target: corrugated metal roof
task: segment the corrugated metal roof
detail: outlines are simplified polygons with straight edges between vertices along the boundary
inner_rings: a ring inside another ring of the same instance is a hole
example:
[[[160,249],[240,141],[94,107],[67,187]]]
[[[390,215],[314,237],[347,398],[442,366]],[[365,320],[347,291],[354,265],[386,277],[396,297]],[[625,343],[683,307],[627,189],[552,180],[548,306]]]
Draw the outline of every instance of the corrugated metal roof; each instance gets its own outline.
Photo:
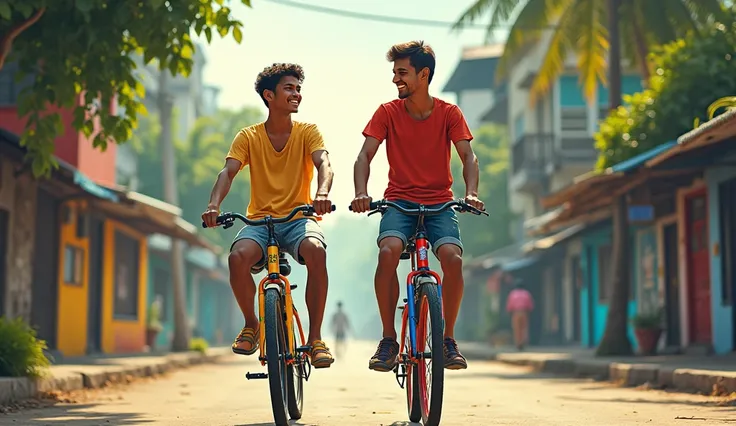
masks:
[[[669,141],[656,147],[635,156],[619,163],[611,167],[607,170],[607,173],[624,173],[632,171],[644,165],[648,161],[671,149],[677,145],[677,141]]]

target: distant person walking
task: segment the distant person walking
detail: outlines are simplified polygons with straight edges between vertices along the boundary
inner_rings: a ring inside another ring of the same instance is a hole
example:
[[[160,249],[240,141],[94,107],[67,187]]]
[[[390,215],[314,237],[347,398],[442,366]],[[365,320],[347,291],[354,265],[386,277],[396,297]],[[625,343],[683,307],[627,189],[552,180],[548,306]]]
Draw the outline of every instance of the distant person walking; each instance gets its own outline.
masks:
[[[529,314],[534,308],[534,302],[531,293],[523,287],[521,279],[517,279],[514,283],[514,288],[507,297],[506,309],[511,315],[514,340],[517,349],[522,350],[528,342]]]
[[[338,359],[345,347],[346,334],[350,328],[348,317],[342,308],[342,303],[341,301],[337,303],[337,311],[332,318],[332,328],[335,335],[335,339],[336,343],[335,348],[335,354]]]

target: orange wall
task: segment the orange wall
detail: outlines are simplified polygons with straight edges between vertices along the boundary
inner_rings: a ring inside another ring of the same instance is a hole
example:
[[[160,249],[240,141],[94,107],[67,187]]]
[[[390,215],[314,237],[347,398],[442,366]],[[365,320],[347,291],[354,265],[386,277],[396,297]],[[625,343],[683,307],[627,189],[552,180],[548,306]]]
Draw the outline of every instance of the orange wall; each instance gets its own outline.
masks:
[[[148,260],[147,243],[146,237],[131,228],[111,220],[105,222],[104,239],[103,284],[103,304],[102,347],[103,352],[110,353],[141,352],[145,345],[145,328]],[[139,239],[139,264],[138,311],[137,320],[123,320],[114,318],[114,282],[115,252],[115,234],[118,229],[132,237]]]
[[[75,167],[95,182],[105,185],[115,185],[116,171],[115,167],[117,150],[117,144],[109,143],[105,152],[93,147],[92,142],[94,135],[87,139],[83,133],[75,131],[72,125],[73,121],[72,111],[64,110],[49,106],[48,112],[60,112],[65,132],[55,140],[55,156]],[[19,118],[15,107],[1,107],[0,112],[0,126],[19,135],[24,132],[26,120]],[[114,113],[116,109],[114,103],[110,107],[110,111]]]

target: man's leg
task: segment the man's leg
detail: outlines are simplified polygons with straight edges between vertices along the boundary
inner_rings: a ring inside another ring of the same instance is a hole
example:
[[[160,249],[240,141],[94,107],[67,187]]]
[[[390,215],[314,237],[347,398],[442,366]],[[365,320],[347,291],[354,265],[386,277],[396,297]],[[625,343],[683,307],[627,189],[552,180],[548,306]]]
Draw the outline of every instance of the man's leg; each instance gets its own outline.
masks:
[[[443,305],[445,318],[445,328],[444,332],[445,338],[445,368],[452,369],[467,369],[467,362],[458,349],[454,336],[454,329],[461,304],[464,288],[464,281],[462,271],[462,244],[460,238],[459,229],[456,212],[449,210],[440,215],[428,217],[425,221],[431,246],[440,262],[443,273],[442,290]]]
[[[228,260],[230,275],[230,283],[237,302],[244,316],[245,325],[231,346],[234,353],[245,355],[251,355],[257,350],[258,344],[257,332],[259,324],[255,311],[255,301],[256,287],[251,273],[257,273],[263,269],[265,258],[265,249],[266,235],[262,229],[254,227],[244,227],[238,234],[233,242]]]
[[[401,254],[407,243],[407,236],[413,232],[413,227],[416,221],[411,217],[402,214],[394,209],[390,208],[382,215],[378,240],[379,252],[374,284],[377,301],[383,329],[382,334],[383,338],[379,344],[377,350],[369,362],[369,368],[376,371],[385,372],[393,370],[398,360],[399,347],[395,325],[396,310],[399,297],[399,288],[397,270]]]
[[[316,368],[325,368],[330,366],[334,361],[329,349],[322,340],[321,330],[327,298],[328,284],[328,276],[326,264],[326,247],[325,238],[318,223],[311,219],[298,219],[283,226],[281,230],[277,230],[284,241],[285,246],[294,259],[306,266],[308,273],[305,295],[309,318],[309,331],[308,344],[312,346],[312,351],[310,355],[312,365]]]

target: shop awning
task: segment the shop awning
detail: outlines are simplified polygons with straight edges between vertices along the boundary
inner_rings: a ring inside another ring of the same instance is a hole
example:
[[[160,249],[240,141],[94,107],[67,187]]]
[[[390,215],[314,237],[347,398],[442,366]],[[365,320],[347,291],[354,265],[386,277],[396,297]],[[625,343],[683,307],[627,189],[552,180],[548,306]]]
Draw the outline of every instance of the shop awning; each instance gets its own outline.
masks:
[[[121,202],[117,203],[107,200],[93,200],[92,205],[109,215],[134,227],[145,234],[162,234],[174,238],[183,240],[192,246],[203,247],[218,253],[222,251],[197,234],[197,227],[181,218],[181,208],[137,192],[111,188],[118,196]]]

